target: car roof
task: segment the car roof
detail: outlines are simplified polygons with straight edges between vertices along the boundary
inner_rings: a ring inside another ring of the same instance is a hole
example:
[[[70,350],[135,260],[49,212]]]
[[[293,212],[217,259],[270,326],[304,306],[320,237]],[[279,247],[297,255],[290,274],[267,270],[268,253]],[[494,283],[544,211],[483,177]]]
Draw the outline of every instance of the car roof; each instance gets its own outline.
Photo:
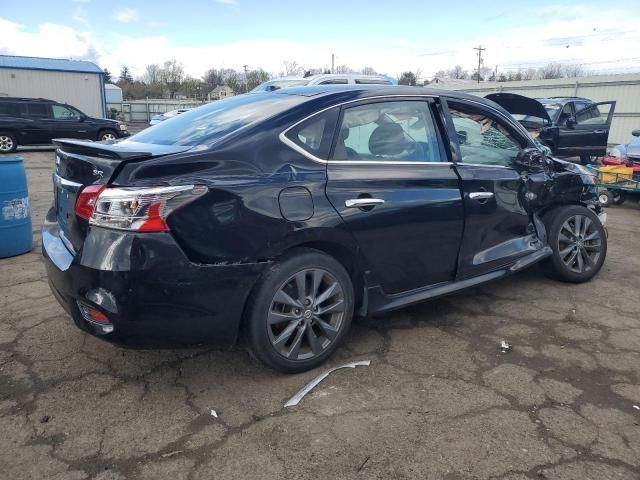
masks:
[[[33,98],[11,97],[0,97],[0,102],[7,102],[11,101],[16,102],[30,102],[51,103],[58,103],[53,100],[41,98]]]

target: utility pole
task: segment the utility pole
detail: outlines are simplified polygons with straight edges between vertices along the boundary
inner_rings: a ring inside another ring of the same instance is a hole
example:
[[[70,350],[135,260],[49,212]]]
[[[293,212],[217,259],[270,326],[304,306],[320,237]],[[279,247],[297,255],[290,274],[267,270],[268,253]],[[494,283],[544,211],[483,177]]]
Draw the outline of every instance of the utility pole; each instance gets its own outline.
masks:
[[[245,65],[243,66],[244,70],[244,77],[245,89],[245,93],[248,93],[248,88],[247,75],[247,71],[248,65]]]
[[[480,44],[479,47],[473,47],[475,48],[473,49],[478,51],[477,56],[478,54],[478,61],[477,80],[478,85],[480,82],[480,72],[482,60],[482,52],[486,50],[486,48],[483,48]]]
[[[332,52],[331,59],[331,72],[333,75],[334,71],[335,56]]]

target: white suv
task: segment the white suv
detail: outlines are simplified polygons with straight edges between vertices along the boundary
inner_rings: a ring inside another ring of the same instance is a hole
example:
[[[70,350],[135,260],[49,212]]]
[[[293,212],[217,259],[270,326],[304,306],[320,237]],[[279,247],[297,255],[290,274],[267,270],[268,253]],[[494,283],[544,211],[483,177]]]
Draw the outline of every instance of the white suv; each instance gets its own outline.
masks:
[[[367,84],[394,85],[398,83],[391,78],[381,75],[342,74],[318,74],[307,77],[284,77],[267,81],[252,89],[251,92],[265,92],[287,87],[311,85],[336,84]]]

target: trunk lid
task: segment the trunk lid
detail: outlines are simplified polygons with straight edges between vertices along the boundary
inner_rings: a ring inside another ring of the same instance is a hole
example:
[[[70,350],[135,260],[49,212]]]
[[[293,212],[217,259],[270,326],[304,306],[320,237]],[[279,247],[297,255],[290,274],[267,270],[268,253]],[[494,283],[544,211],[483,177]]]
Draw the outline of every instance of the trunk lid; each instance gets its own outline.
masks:
[[[63,239],[68,248],[74,253],[82,247],[89,223],[75,214],[75,207],[78,196],[84,187],[91,185],[104,185],[108,184],[114,173],[122,163],[130,161],[138,161],[186,151],[192,148],[191,146],[182,146],[147,144],[127,141],[111,144],[96,143],[88,141],[57,139],[53,141],[57,147],[55,172],[53,176],[54,192],[54,208]]]
[[[498,104],[512,115],[519,121],[527,121],[527,117],[532,117],[540,119],[545,123],[551,124],[552,121],[542,103],[535,99],[511,93],[501,93],[486,94],[485,98]]]

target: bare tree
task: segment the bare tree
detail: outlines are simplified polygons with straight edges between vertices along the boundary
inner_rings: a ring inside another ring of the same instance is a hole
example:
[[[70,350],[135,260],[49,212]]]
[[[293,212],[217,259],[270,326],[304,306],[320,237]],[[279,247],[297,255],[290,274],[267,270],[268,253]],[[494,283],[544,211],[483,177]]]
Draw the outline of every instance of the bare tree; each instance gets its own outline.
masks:
[[[247,84],[247,88],[249,91],[262,83],[266,82],[270,79],[270,75],[266,71],[261,68],[253,70],[247,72],[247,76],[246,80]]]
[[[543,67],[539,68],[537,75],[539,79],[553,79],[562,78],[563,74],[563,68],[561,64],[554,62],[552,62]]]
[[[416,86],[417,84],[417,77],[416,73],[409,71],[404,71],[398,78],[398,84],[403,85]]]
[[[469,78],[469,75],[467,71],[463,69],[463,67],[459,65],[454,66],[448,73],[450,77],[450,78],[457,79],[465,79]]]
[[[224,75],[223,70],[219,70],[212,68],[205,72],[202,78],[203,81],[206,85],[210,92],[216,87],[224,84]]]
[[[142,79],[145,83],[149,85],[153,85],[157,84],[161,82],[161,67],[157,64],[150,64],[145,67],[145,72]]]
[[[300,75],[301,74],[303,70],[301,66],[295,61],[285,61],[283,62],[284,66],[284,74],[285,76],[289,76]]]
[[[531,80],[535,79],[536,75],[536,69],[532,68],[528,68],[522,71],[522,80]]]
[[[578,77],[586,75],[584,69],[582,65],[577,65],[573,64],[575,65],[567,65],[563,67],[563,73],[565,77],[570,78]]]
[[[193,98],[200,99],[205,96],[206,84],[202,81],[198,79],[194,78],[190,76],[186,76],[182,83],[182,89],[185,95],[189,98]]]
[[[377,74],[376,70],[372,67],[371,66],[367,66],[363,68],[362,67],[361,74],[366,75],[377,75]]]
[[[181,85],[184,78],[184,69],[182,64],[175,59],[165,62],[161,73],[161,77],[169,92],[170,98],[174,98]]]

